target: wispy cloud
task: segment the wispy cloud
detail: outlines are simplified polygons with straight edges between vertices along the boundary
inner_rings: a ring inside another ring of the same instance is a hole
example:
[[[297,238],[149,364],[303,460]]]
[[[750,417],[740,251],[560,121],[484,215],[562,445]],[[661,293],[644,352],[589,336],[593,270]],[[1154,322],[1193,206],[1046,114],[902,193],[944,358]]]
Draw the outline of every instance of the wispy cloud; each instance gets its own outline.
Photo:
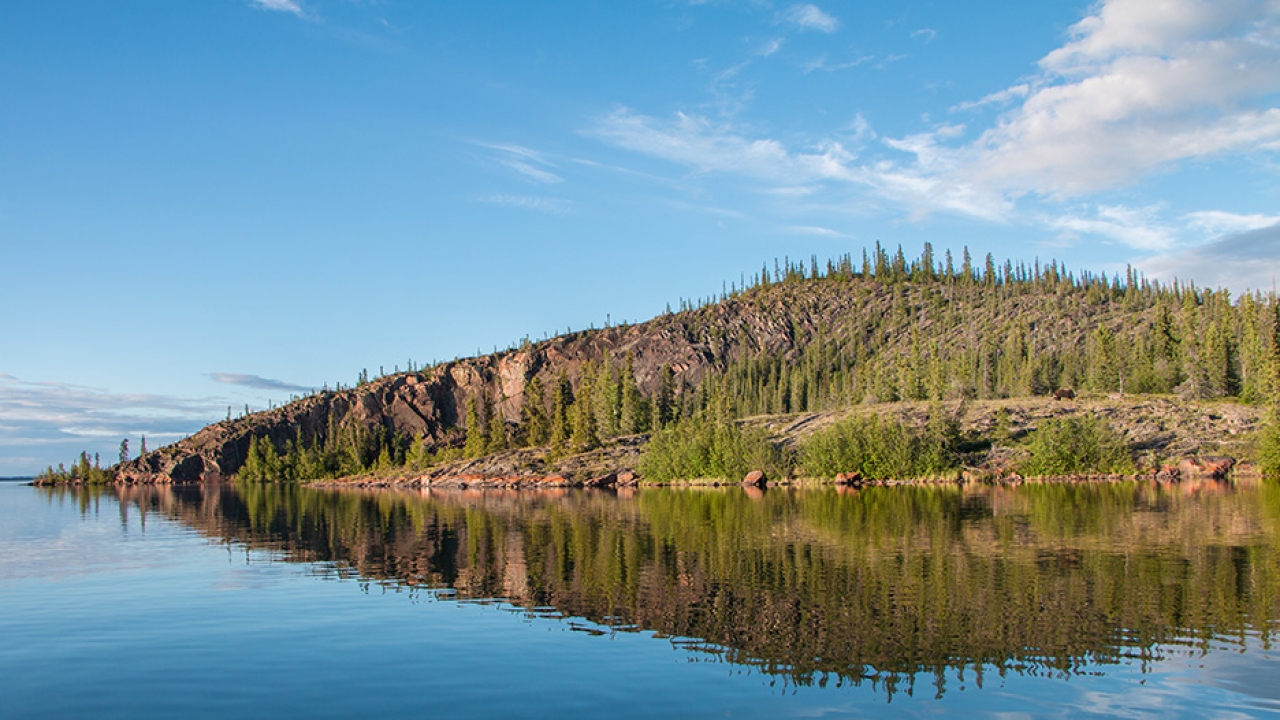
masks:
[[[834,33],[839,27],[839,21],[813,4],[796,4],[783,11],[779,17],[780,21],[804,30],[812,30],[827,33]]]
[[[699,116],[679,112],[669,121],[637,114],[626,108],[619,108],[600,120],[591,132],[598,137],[621,147],[681,164],[692,166],[703,172],[724,172],[744,175],[767,181],[797,184],[832,178],[855,179],[848,166],[853,156],[839,142],[832,142],[808,152],[790,152],[781,142],[771,139],[752,139],[735,130],[732,125],[717,123]]]
[[[1199,211],[1188,213],[1185,217],[1186,222],[1191,226],[1203,232],[1207,235],[1216,237],[1221,235],[1243,233],[1280,224],[1280,215],[1252,214],[1242,214],[1220,211]]]
[[[914,39],[921,39],[927,43],[935,39],[937,35],[937,31],[931,28],[920,28],[910,32],[910,37]]]
[[[731,124],[714,122],[704,117],[679,112],[670,120],[651,118],[622,107],[600,120],[591,133],[620,147],[687,166],[704,173],[724,173],[748,177],[766,185],[765,190],[823,185],[855,186],[908,207],[915,216],[942,209],[989,220],[1004,221],[1008,212],[1007,200],[967,183],[948,180],[945,176],[954,169],[954,157],[936,144],[938,140],[959,132],[958,126],[940,127],[935,133],[885,140],[893,148],[914,155],[915,168],[887,162],[859,163],[857,153],[844,142],[829,139],[805,150],[793,151],[776,139],[752,138]],[[855,145],[876,135],[865,121],[854,120]]]
[[[847,237],[846,234],[830,228],[820,226],[804,225],[799,225],[795,226],[790,226],[786,228],[787,231],[795,234],[806,235],[832,237]]]
[[[315,389],[285,382],[280,380],[265,378],[257,375],[236,373],[217,372],[207,375],[213,380],[219,383],[266,390],[275,390],[299,393],[308,393]]]
[[[542,184],[554,184],[563,182],[563,178],[551,170],[555,165],[541,153],[526,147],[510,144],[478,143],[494,152],[498,163],[518,173],[526,178]]]
[[[1061,240],[1073,239],[1071,233],[1082,233],[1102,236],[1139,250],[1165,250],[1176,244],[1176,232],[1160,220],[1160,207],[1134,208],[1115,205],[1100,205],[1081,212],[1045,219],[1044,224],[1068,233]]]
[[[560,198],[540,196],[497,194],[479,196],[477,200],[484,203],[500,205],[521,209],[559,215],[566,214],[572,210],[572,203],[568,200]]]
[[[815,71],[833,72],[858,67],[875,60],[875,56],[867,55],[858,56],[849,60],[832,62],[828,60],[828,56],[823,55],[802,64],[801,68],[806,74]]]
[[[1087,235],[1146,252],[1164,252],[1226,233],[1244,232],[1272,224],[1273,214],[1234,214],[1210,209],[1177,217],[1161,204],[1132,207],[1116,202],[1114,193],[1183,162],[1264,155],[1280,149],[1280,1],[1273,0],[1166,0],[1100,0],[1060,47],[1044,56],[1029,77],[975,100],[955,105],[952,110],[999,109],[999,116],[979,127],[945,122],[899,138],[877,135],[864,120],[856,139],[840,134],[797,140],[771,137],[746,123],[729,123],[686,111],[660,119],[623,108],[601,118],[590,132],[608,143],[707,174],[722,173],[756,181],[764,192],[823,189],[844,195],[849,206],[864,204],[870,198],[903,209],[912,220],[942,211],[993,222],[1022,224],[1053,232],[1064,242]],[[779,14],[780,22],[809,29],[835,30],[835,20],[813,5],[797,4]],[[805,66],[806,71],[836,68],[823,57]]]
[[[293,0],[250,0],[250,4],[254,7],[261,10],[287,12],[302,17],[304,13],[303,9],[298,3]]]
[[[759,45],[754,52],[754,54],[763,57],[770,57],[781,49],[784,44],[783,38],[770,38]]]
[[[69,460],[82,450],[103,453],[106,460],[114,461],[120,438],[129,437],[136,439],[143,434],[153,442],[152,447],[193,432],[226,412],[226,402],[217,398],[187,398],[165,395],[114,393],[101,389],[67,383],[25,381],[10,375],[0,374],[0,474],[21,474]]]
[[[1013,102],[1025,99],[1031,92],[1030,84],[1022,83],[990,94],[976,101],[966,101],[949,108],[952,112],[976,109],[992,105],[1005,106]]]

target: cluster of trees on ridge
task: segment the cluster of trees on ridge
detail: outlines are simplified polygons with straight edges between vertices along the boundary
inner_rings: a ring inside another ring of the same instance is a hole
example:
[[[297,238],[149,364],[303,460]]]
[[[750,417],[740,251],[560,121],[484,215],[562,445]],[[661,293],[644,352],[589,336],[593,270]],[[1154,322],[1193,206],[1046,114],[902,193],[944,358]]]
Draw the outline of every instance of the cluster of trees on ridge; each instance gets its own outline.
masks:
[[[787,329],[795,343],[783,349],[742,351],[696,383],[679,382],[670,367],[663,367],[657,391],[647,395],[638,388],[630,356],[588,363],[575,384],[562,374],[546,389],[536,377],[527,384],[520,422],[510,423],[493,409],[498,397],[470,398],[465,415],[465,443],[429,449],[424,441],[383,429],[368,431],[353,421],[331,422],[327,432],[279,446],[257,437],[238,476],[255,479],[310,479],[405,468],[416,471],[444,461],[478,457],[515,447],[546,446],[553,457],[593,449],[619,436],[650,432],[658,439],[682,435],[715,438],[738,455],[764,462],[732,421],[752,416],[836,409],[858,404],[904,400],[962,400],[1043,395],[1063,386],[1101,393],[1178,393],[1187,398],[1230,398],[1271,407],[1271,420],[1259,440],[1259,458],[1269,472],[1280,470],[1280,305],[1274,295],[1244,294],[1234,303],[1229,292],[1147,280],[1131,270],[1122,275],[1071,274],[1058,264],[997,264],[989,253],[978,268],[966,248],[958,264],[948,250],[940,261],[927,242],[920,259],[907,260],[900,247],[892,255],[877,243],[873,253],[864,251],[859,265],[850,254],[824,264],[784,262],[712,300],[684,304],[674,319],[687,337],[712,344],[729,342],[714,310],[723,303],[744,303],[765,320]],[[935,452],[932,460],[911,472],[928,474],[951,467]],[[836,300],[857,312],[823,313]],[[726,463],[710,460],[702,466],[723,474]],[[725,454],[707,440],[702,455]],[[881,429],[863,429],[877,438],[899,432]]]

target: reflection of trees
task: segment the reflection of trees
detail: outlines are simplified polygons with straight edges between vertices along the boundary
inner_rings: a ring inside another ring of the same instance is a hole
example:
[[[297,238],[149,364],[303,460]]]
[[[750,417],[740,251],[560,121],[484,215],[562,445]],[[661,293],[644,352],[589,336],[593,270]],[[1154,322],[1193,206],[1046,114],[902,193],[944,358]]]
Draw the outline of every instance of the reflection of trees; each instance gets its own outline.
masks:
[[[623,497],[601,492],[520,493],[499,491],[438,493],[323,492],[283,484],[193,488],[131,487],[119,490],[125,503],[170,516],[221,538],[278,549],[292,559],[349,564],[363,577],[413,586],[454,589],[463,598],[504,598],[526,607],[551,606],[564,614],[700,640],[728,659],[807,682],[876,680],[889,691],[927,672],[941,693],[947,672],[991,670],[1074,672],[1089,664],[1155,659],[1158,644],[1183,643],[1206,650],[1211,641],[1242,644],[1246,634],[1258,634],[1266,644],[1280,614],[1280,489],[1268,486],[1214,494],[1134,482],[1103,485],[1033,485],[972,490],[909,487],[768,492],[754,497],[739,490],[645,490]]]

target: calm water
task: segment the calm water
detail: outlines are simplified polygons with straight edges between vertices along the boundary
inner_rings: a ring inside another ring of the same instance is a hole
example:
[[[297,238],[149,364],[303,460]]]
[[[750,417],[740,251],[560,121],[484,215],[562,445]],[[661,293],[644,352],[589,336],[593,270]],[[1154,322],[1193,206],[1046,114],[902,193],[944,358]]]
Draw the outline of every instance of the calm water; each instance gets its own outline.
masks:
[[[0,485],[0,717],[65,717],[798,717],[984,715],[1262,716],[1280,713],[1280,486],[1177,488],[1131,483],[1088,487],[1028,485],[1017,488],[875,488],[859,491],[644,490],[639,492],[477,493],[322,492],[284,486],[125,489],[85,493]]]

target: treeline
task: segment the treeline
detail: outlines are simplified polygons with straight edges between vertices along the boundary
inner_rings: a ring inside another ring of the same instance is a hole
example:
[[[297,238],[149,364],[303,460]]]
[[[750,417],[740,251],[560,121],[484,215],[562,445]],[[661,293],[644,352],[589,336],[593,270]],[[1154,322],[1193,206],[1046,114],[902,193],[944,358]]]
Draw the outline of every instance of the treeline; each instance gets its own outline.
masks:
[[[108,468],[101,467],[99,456],[95,453],[91,462],[87,452],[82,452],[77,460],[68,468],[61,462],[56,469],[51,466],[34,477],[35,484],[40,485],[65,484],[103,484],[115,481],[115,474]]]

